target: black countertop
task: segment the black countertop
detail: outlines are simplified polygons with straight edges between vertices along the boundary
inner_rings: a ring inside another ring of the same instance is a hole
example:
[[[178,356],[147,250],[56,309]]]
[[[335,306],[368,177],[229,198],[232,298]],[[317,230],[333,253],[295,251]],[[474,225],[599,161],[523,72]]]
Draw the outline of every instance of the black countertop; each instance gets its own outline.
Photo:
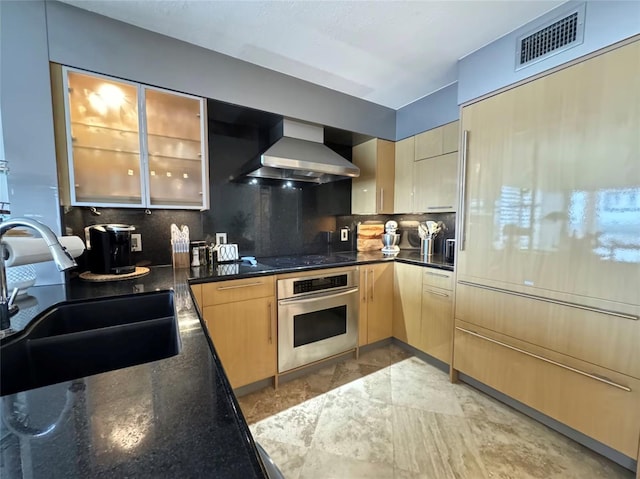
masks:
[[[326,263],[315,265],[307,265],[296,267],[275,267],[261,263],[261,258],[257,258],[258,263],[254,265],[242,262],[192,267],[190,274],[190,283],[202,283],[267,275],[279,274],[295,272],[374,263],[390,261],[394,261],[426,267],[430,267],[450,271],[454,271],[454,265],[446,261],[443,255],[434,255],[428,258],[423,257],[418,250],[402,250],[396,255],[384,255],[380,251],[368,252],[341,252],[333,253],[330,257],[336,257],[341,261],[333,263]]]
[[[146,277],[110,283],[87,283],[75,278],[66,285],[33,287],[28,290],[29,297],[20,300],[22,311],[11,320],[16,328],[24,327],[32,317],[51,305],[64,300],[116,295],[173,288],[181,340],[181,352],[176,356],[166,359],[2,397],[2,408],[0,476],[4,479],[30,477],[36,478],[191,477],[260,478],[266,476],[249,431],[218,359],[202,327],[188,288],[188,271],[173,271],[171,267],[155,267]]]
[[[280,273],[392,261],[450,270],[454,267],[437,256],[424,260],[417,251],[401,251],[397,256],[389,256],[379,253],[336,253],[343,256],[341,263],[293,268],[279,268],[263,265],[229,264],[175,271],[169,266],[152,268],[149,275],[135,279],[105,283],[88,283],[76,278],[63,285],[31,287],[26,296],[19,299],[20,312],[11,319],[14,329],[22,329],[40,312],[61,301],[173,289],[181,340],[181,352],[174,357],[2,397],[2,421],[0,425],[0,476],[4,479],[30,477],[98,478],[103,477],[209,477],[242,478],[265,477],[265,471],[248,428],[212,344],[204,329],[189,291],[188,282],[199,283]]]

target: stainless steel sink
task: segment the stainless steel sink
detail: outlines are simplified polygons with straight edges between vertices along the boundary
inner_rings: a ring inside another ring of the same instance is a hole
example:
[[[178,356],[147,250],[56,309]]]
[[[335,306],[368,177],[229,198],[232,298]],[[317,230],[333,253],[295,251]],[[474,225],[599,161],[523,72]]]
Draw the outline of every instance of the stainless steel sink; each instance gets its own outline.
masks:
[[[177,355],[181,349],[172,290],[60,303],[44,311],[33,320],[25,330],[0,341],[0,396],[6,395],[70,380],[162,359]]]

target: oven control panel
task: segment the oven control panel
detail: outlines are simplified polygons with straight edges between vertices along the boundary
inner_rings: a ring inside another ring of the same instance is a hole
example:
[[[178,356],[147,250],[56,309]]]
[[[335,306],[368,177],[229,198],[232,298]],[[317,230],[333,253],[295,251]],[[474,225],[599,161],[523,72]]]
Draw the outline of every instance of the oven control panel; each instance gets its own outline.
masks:
[[[351,288],[357,288],[359,276],[357,268],[349,269],[342,269],[339,271],[332,271],[331,269],[320,271],[312,276],[305,276],[281,279],[277,280],[277,296],[279,301],[291,298],[296,298],[300,296],[313,294],[314,295],[324,292],[331,292]]]
[[[348,284],[348,279],[347,274],[342,274],[338,275],[317,278],[296,280],[294,283],[294,294],[308,293],[341,287],[346,287]]]

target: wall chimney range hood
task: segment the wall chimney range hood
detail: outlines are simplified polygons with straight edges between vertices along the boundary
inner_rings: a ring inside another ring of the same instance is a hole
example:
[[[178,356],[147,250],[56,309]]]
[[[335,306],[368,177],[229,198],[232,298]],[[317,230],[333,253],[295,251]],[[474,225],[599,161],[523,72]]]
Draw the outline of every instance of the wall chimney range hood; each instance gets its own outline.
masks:
[[[324,138],[324,128],[320,126],[287,119],[283,119],[270,132],[271,146],[260,155],[243,166],[241,176],[247,177],[306,182],[320,184],[360,176],[359,168],[323,144]]]

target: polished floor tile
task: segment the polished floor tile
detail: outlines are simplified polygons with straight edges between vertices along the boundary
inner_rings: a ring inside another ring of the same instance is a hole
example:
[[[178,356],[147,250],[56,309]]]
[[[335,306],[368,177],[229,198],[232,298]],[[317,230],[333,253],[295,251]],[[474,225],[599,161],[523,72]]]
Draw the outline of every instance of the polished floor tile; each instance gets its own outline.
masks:
[[[388,345],[361,355],[358,359],[350,358],[283,385],[277,391],[269,388],[238,399],[255,439],[268,451],[287,479],[361,478],[438,479],[634,479],[634,474],[511,408],[463,383],[451,384],[448,375],[394,345]]]

